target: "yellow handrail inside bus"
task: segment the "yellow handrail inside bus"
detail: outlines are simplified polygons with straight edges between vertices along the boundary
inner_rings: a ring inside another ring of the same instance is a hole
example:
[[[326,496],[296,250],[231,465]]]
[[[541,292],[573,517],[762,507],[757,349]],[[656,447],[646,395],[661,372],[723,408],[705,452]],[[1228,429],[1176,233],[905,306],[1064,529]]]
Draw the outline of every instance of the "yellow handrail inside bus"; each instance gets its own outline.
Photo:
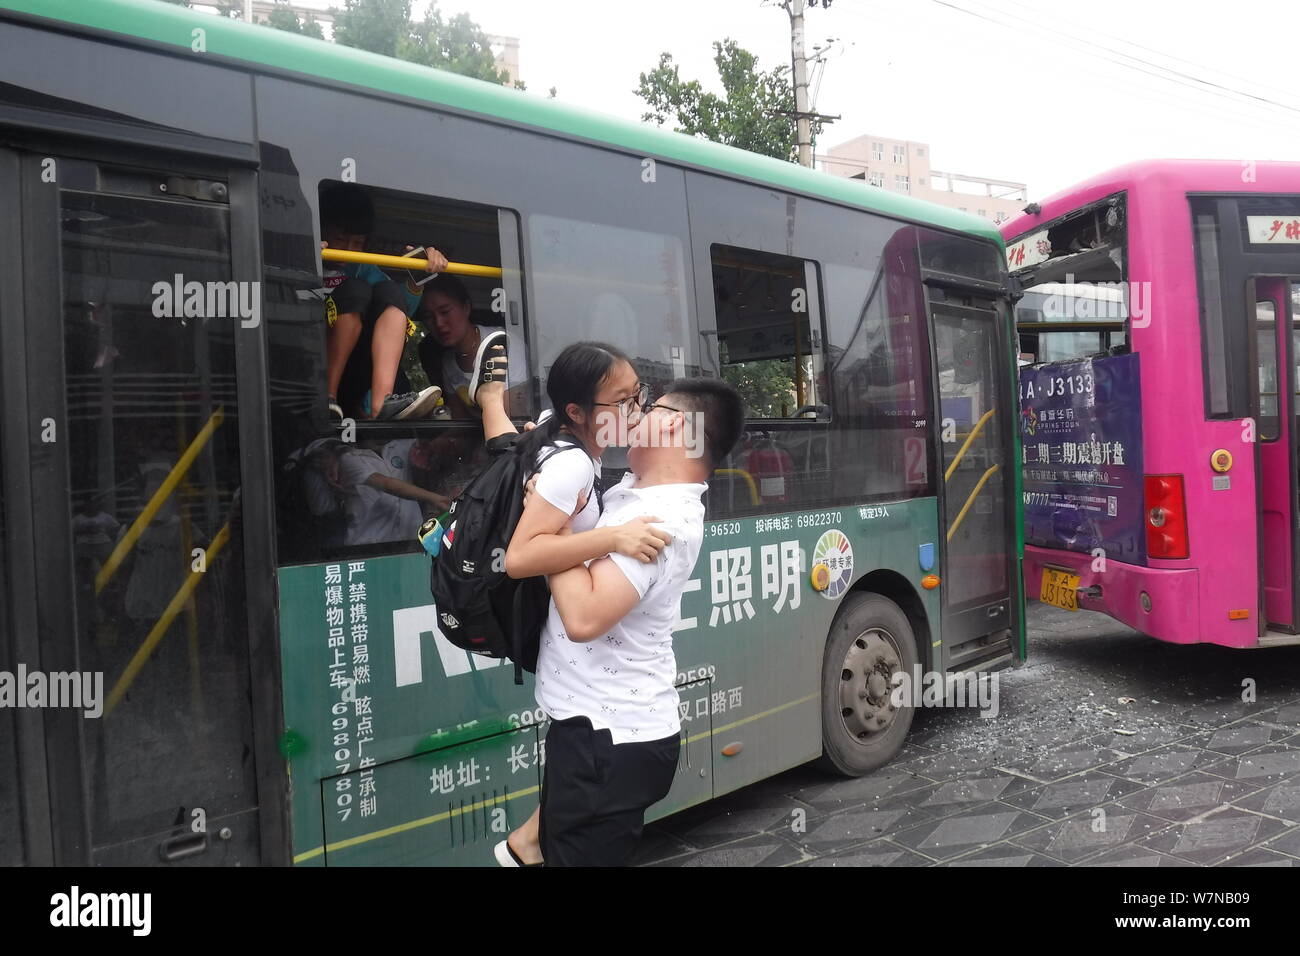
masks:
[[[429,271],[427,259],[419,257],[406,257],[328,248],[321,249],[321,259],[338,262],[371,264],[379,267],[398,268],[414,271]],[[452,274],[499,278],[502,274],[502,268],[465,263],[449,262],[442,272]]]
[[[945,481],[949,480],[956,469],[960,461],[968,449],[971,443],[989,419],[993,416],[995,409],[991,407],[978,421],[953,459],[945,473]]]
[[[974,500],[988,480],[998,469],[999,465],[994,465],[987,469],[968,497],[947,533],[946,540],[950,541],[972,504]]]
[[[205,572],[191,570],[187,577],[133,656],[122,675],[111,690],[104,709],[105,716],[111,712],[131,685],[176,617],[185,607]],[[205,556],[205,567],[216,557],[228,542],[230,535],[230,522],[226,521],[209,546]]]
[[[101,592],[126,558],[147,526],[185,476],[200,452],[224,420],[224,405],[216,409],[208,421],[195,437],[167,476],[96,574],[95,583],[96,595]]]
[[[715,475],[720,476],[738,476],[744,479],[748,487],[751,499],[750,505],[755,506],[759,505],[761,500],[754,480],[748,471],[741,469],[724,468],[715,470]]]

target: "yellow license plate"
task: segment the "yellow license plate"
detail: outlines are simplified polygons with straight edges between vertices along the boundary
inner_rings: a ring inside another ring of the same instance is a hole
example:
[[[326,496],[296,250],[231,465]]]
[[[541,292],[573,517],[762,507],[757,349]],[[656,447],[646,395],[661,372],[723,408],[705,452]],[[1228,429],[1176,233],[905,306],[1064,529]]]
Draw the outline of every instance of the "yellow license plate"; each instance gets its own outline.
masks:
[[[1078,611],[1077,593],[1080,577],[1061,570],[1043,568],[1040,601],[1070,611]]]

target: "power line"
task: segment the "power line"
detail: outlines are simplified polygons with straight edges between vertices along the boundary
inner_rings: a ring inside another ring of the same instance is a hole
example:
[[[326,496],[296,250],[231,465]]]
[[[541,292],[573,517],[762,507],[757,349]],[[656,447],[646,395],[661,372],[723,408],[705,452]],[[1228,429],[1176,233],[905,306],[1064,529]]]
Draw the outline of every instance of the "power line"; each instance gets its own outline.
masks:
[[[1109,36],[1107,37],[1113,41],[1174,61],[1184,63],[1202,70],[1217,73],[1222,76],[1258,86],[1266,86],[1267,84],[1200,63],[1117,36],[1113,37],[1078,22],[1055,16],[1056,21],[1078,29]],[[981,5],[1013,17],[1015,15],[1003,10],[987,0],[981,0]],[[1013,6],[1022,10],[1035,9],[1015,0],[1006,0]]]
[[[1117,51],[1111,51],[1094,42],[1079,38],[999,10],[1004,15],[1028,24],[1046,33],[1056,35],[1107,52],[1114,52],[1133,63],[1128,63],[1108,56],[1092,55],[1112,63],[1161,80],[1195,89],[1191,84],[1175,78],[1180,77],[1207,88],[1202,91],[1223,97],[1239,97],[1256,101],[1270,107],[1284,110],[1293,113],[1300,113],[1300,108],[1262,96],[1238,90],[1206,80]],[[1011,24],[945,0],[931,0],[935,4],[1004,27],[1015,29]],[[1173,76],[1166,76],[1138,66],[1134,63],[1151,67],[1156,70],[1163,70]]]
[[[1226,104],[1180,95],[1170,89],[1145,86],[1136,89],[1116,86],[1123,94],[1140,96],[1155,103],[1202,114],[1212,114],[1234,123],[1267,130],[1275,135],[1278,131],[1276,114],[1229,112]],[[922,35],[929,36],[913,16],[897,20],[892,15],[883,17],[883,21],[896,28],[901,27],[914,30]],[[1103,73],[1091,78],[1089,82],[1104,86],[1114,86],[1117,77]],[[977,17],[988,24],[992,24],[999,36],[1004,36],[1007,29],[1016,29],[988,17]],[[1263,106],[1233,102],[1233,106],[1254,110],[1264,110]],[[883,16],[884,10],[875,7],[868,15],[869,19],[877,19]],[[938,27],[937,21],[930,21],[932,26]],[[1177,85],[1185,85],[1173,80],[1168,81]],[[1089,56],[1095,55],[1082,51],[1077,51]]]

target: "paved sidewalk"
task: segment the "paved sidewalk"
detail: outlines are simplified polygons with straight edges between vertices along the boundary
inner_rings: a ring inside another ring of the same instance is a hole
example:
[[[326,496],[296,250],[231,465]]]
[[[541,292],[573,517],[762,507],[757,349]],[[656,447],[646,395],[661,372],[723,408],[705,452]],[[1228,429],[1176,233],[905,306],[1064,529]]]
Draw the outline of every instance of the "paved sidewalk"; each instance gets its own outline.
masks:
[[[1300,866],[1300,647],[1245,652],[1207,646],[1174,646],[1146,638],[1099,614],[1063,612],[1033,604],[1029,613],[1029,661],[1000,675],[1000,715],[984,721],[975,710],[931,710],[918,713],[904,751],[889,765],[866,777],[843,780],[803,766],[647,827],[638,862],[649,865],[724,866],[1180,866]],[[1254,680],[1255,702],[1242,702],[1243,680]]]

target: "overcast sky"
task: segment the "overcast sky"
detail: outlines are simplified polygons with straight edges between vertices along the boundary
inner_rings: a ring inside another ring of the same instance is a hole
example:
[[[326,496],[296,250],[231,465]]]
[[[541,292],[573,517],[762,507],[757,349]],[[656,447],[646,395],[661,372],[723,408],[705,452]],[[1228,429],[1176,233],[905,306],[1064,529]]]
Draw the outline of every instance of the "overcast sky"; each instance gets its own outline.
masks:
[[[867,132],[930,143],[935,169],[1028,183],[1030,198],[1040,198],[1121,162],[1152,157],[1300,160],[1300,4],[1292,0],[1089,0],[1082,2],[992,0],[833,0],[832,7],[807,11],[807,48],[833,37],[840,41],[827,62],[814,105],[820,112],[842,116],[818,140],[823,149]],[[596,3],[562,3],[551,0],[438,0],[444,13],[466,12],[488,32],[520,38],[520,75],[539,96],[555,85],[562,100],[636,121],[644,106],[634,92],[639,72],[653,68],[661,52],[671,52],[683,75],[718,90],[710,43],[729,36],[757,55],[763,69],[790,63],[789,22],[784,10],[757,0],[608,0]],[[327,8],[330,0],[295,0],[299,4]],[[418,17],[427,3],[414,0]]]

